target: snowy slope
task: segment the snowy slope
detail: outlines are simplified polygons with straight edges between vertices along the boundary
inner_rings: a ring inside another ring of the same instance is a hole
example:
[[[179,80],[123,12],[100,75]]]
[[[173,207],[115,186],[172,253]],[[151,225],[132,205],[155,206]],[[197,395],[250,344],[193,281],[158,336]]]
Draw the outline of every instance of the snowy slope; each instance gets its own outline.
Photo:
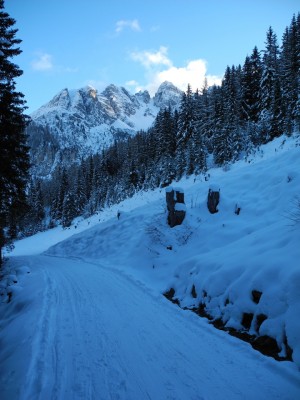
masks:
[[[287,364],[278,364],[272,359],[266,359],[244,343],[216,330],[205,321],[188,312],[182,312],[163,297],[110,268],[69,258],[37,256],[18,258],[14,261],[17,268],[26,264],[32,272],[21,279],[13,300],[2,315],[2,324],[0,368],[1,376],[0,387],[2,400],[62,399],[67,400],[104,400],[111,399],[130,400],[151,399],[155,400],[172,399],[177,400],[188,399],[268,399],[289,400],[296,399],[299,393],[299,372]]]
[[[5,399],[63,398],[68,399],[139,399],[143,398],[160,399],[296,399],[300,397],[300,245],[300,223],[291,220],[295,212],[300,213],[295,204],[300,192],[299,138],[280,138],[265,146],[251,159],[238,162],[228,170],[217,169],[209,171],[209,180],[194,176],[175,184],[185,190],[187,216],[183,225],[170,229],[166,223],[165,190],[144,192],[87,220],[77,219],[69,230],[55,229],[18,242],[10,260],[5,283],[12,293],[11,302],[0,304],[2,332],[0,338],[3,350],[0,356],[1,389]],[[293,362],[278,362],[253,350],[250,345],[213,328],[207,321],[168,302],[161,294],[172,287],[182,307],[193,307],[203,301],[210,314],[239,329],[244,312],[254,314],[249,333],[273,336],[285,356],[286,342],[293,350]],[[221,199],[218,214],[209,214],[206,205],[208,187],[220,187]],[[258,314],[264,314],[268,317],[257,330],[255,323]],[[251,297],[253,289],[262,292],[260,301],[256,304]],[[234,214],[236,204],[242,209],[239,215]],[[4,286],[2,299],[7,300],[7,290]],[[37,256],[29,255],[43,252],[47,255]],[[117,210],[121,210],[121,218],[117,219]],[[193,285],[197,296],[191,295]],[[19,358],[25,361],[16,365]]]
[[[277,155],[281,139],[268,146],[268,153],[274,151],[275,156],[263,159],[249,165],[243,161],[233,166],[231,171],[227,172],[220,170],[210,171],[210,180],[195,184],[187,192],[187,205],[191,207],[183,226],[170,230],[166,227],[163,200],[151,208],[141,209],[124,216],[120,222],[102,224],[81,235],[73,237],[49,250],[49,254],[76,256],[118,265],[130,264],[148,269],[154,266],[160,269],[173,267],[176,258],[176,268],[172,272],[173,277],[168,284],[176,290],[176,297],[184,307],[196,307],[203,301],[208,313],[215,318],[221,318],[228,327],[243,329],[242,322],[244,313],[254,314],[249,333],[270,336],[276,339],[284,357],[286,353],[285,341],[294,351],[293,358],[300,367],[300,321],[293,317],[300,311],[300,257],[299,234],[300,222],[293,227],[289,218],[296,209],[296,202],[300,191],[299,146]],[[221,201],[218,214],[209,214],[206,205],[207,189],[212,185],[220,187]],[[252,290],[262,292],[261,300],[256,304],[251,297]],[[259,328],[257,319],[261,315],[266,315],[266,319]],[[193,284],[197,294],[196,298],[191,295]],[[241,208],[240,215],[235,214],[236,205]]]

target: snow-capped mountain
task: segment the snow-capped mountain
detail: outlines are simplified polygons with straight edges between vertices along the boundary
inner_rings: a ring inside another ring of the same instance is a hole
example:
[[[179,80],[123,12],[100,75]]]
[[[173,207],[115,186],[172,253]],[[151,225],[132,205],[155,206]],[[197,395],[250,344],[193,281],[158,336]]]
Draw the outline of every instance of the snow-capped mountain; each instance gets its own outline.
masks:
[[[116,140],[135,134],[138,130],[150,128],[159,110],[166,107],[178,108],[182,92],[170,82],[163,82],[152,99],[147,91],[131,94],[124,88],[111,84],[101,93],[90,86],[76,90],[64,89],[49,102],[41,107],[31,115],[32,121],[28,127],[29,141],[34,174],[45,176],[51,174],[58,164],[68,165],[97,152],[111,144]]]
[[[159,87],[153,99],[153,102],[155,106],[161,109],[162,108],[166,108],[171,107],[172,109],[177,108],[179,103],[180,103],[182,96],[182,91],[175,86],[171,83],[167,81],[164,81]]]

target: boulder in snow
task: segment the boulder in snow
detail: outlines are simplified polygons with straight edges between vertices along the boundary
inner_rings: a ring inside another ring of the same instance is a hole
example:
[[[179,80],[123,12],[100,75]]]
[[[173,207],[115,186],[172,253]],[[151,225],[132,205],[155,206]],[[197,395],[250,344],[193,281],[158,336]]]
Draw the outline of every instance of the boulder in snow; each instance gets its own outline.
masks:
[[[177,225],[181,225],[185,217],[186,213],[186,207],[184,203],[184,191],[180,188],[174,188],[170,186],[166,188],[166,198],[168,213],[168,223],[170,227],[173,227]]]
[[[220,199],[220,189],[214,186],[213,188],[212,185],[209,189],[207,201],[207,206],[209,211],[213,214],[218,212],[218,208],[217,207],[219,203]]]

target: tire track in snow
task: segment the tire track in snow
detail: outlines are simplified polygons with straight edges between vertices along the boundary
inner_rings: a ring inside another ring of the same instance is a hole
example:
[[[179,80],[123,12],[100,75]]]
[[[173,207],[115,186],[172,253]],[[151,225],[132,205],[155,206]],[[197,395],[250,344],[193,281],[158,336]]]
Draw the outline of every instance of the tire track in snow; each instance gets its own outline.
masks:
[[[56,292],[52,281],[46,268],[42,268],[44,281],[43,287],[45,291],[41,300],[41,304],[40,317],[37,323],[34,340],[32,344],[32,349],[31,360],[28,369],[24,391],[24,400],[40,399],[39,393],[44,392],[46,387],[52,384],[51,382],[47,381],[52,375],[52,371],[49,371],[49,368],[55,366],[56,362],[56,351],[50,346],[53,342],[52,331],[54,312],[57,302]],[[52,363],[47,362],[50,358]]]
[[[236,351],[236,341],[227,335],[216,331],[191,313],[180,310],[162,297],[153,295],[141,285],[112,270],[81,261],[54,257],[38,256],[31,259],[33,269],[42,268],[45,287],[38,327],[33,344],[34,353],[28,373],[26,399],[35,400],[111,400],[170,399],[209,400],[222,397],[233,399],[265,399],[266,390],[271,399],[293,399],[290,393],[296,393],[296,389],[277,374],[271,374],[267,362],[246,345],[238,344],[239,355]]]

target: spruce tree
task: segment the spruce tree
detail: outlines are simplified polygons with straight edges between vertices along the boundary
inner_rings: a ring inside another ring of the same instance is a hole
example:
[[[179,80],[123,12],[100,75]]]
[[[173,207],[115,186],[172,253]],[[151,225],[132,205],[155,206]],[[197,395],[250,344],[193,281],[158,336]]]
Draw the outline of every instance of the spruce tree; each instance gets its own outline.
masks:
[[[277,42],[277,37],[272,28],[270,27],[267,33],[266,46],[263,57],[263,63],[261,83],[261,108],[260,121],[263,128],[263,137],[262,142],[266,142],[278,136],[282,133],[282,118],[281,114],[282,100],[281,88],[279,70],[279,50]]]
[[[75,205],[75,201],[74,196],[72,192],[67,192],[64,198],[63,204],[61,221],[64,228],[68,227],[71,225],[72,221],[77,215]]]
[[[260,56],[258,49],[255,47],[250,57],[247,56],[243,67],[242,76],[242,118],[244,121],[257,122],[259,117],[260,111],[260,84],[262,72],[262,68]]]
[[[183,95],[181,101],[179,112],[178,126],[178,130],[177,145],[185,145],[193,134],[194,126],[195,113],[194,112],[194,102],[192,90],[190,85],[188,83],[187,91]]]
[[[4,1],[0,0],[0,108],[1,112],[0,119],[0,147],[1,151],[0,170],[0,185],[1,189],[0,196],[0,264],[2,259],[1,254],[1,248],[11,240],[16,234],[16,227],[18,219],[25,209],[25,190],[28,177],[29,161],[28,148],[26,144],[27,138],[25,132],[25,128],[29,118],[24,113],[26,108],[23,94],[16,91],[16,84],[15,79],[23,74],[18,66],[11,61],[12,58],[20,54],[21,50],[18,46],[22,40],[16,38],[17,29],[13,28],[15,24],[15,20],[8,15],[4,10]]]
[[[31,184],[30,197],[30,204],[31,212],[28,214],[31,214],[31,222],[35,224],[36,226],[35,231],[37,231],[42,230],[45,217],[45,212],[43,204],[44,203],[43,198],[43,196],[41,186],[41,182],[42,181],[38,180],[36,182]]]
[[[294,14],[290,27],[286,27],[282,40],[282,48],[280,60],[280,73],[282,81],[282,101],[285,106],[284,113],[284,129],[287,134],[291,134],[295,130],[300,130],[300,99],[299,95],[300,83],[300,14],[299,12],[297,19]]]

